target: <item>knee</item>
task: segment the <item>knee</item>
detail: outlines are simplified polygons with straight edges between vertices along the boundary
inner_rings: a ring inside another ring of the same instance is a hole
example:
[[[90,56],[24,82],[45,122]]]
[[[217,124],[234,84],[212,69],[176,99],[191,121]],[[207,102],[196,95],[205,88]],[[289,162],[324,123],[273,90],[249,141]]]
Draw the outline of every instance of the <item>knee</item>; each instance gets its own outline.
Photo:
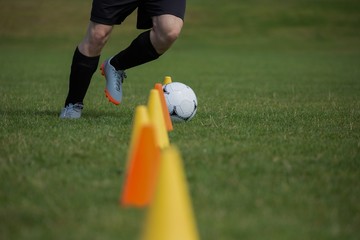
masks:
[[[106,43],[111,33],[112,27],[112,26],[97,24],[91,22],[88,29],[86,36],[83,40],[79,45],[79,48],[81,52],[87,56],[96,56],[100,55],[102,49]]]
[[[90,44],[94,46],[95,47],[100,47],[102,48],[106,43],[109,37],[110,33],[110,32],[105,29],[98,28],[100,29],[93,29],[91,33],[90,39]]]
[[[179,28],[170,28],[172,29],[168,29],[160,34],[159,38],[161,39],[163,44],[166,45],[170,46],[172,44],[176,41],[180,34],[181,29]]]
[[[168,49],[170,48],[172,44],[176,41],[180,34],[182,27],[183,24],[181,19],[176,19],[176,21],[160,21],[156,22],[153,26],[152,33],[152,42],[155,48],[159,53],[163,53]]]
[[[170,28],[165,30],[163,29],[160,31],[154,31],[155,36],[154,39],[154,43],[153,43],[155,48],[159,53],[163,53],[168,50],[175,41],[176,41],[180,34],[181,29],[179,28]]]

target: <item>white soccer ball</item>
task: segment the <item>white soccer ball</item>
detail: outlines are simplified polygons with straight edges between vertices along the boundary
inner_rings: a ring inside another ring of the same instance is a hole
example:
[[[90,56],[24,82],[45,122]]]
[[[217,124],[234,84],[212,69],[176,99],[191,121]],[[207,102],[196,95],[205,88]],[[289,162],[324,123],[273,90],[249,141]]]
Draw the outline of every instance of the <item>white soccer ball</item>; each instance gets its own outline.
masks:
[[[197,109],[198,101],[197,103],[197,98],[193,90],[188,86],[182,83],[178,82],[173,82],[163,86],[163,89],[166,102],[171,119],[174,122],[185,122],[191,120],[195,116]]]

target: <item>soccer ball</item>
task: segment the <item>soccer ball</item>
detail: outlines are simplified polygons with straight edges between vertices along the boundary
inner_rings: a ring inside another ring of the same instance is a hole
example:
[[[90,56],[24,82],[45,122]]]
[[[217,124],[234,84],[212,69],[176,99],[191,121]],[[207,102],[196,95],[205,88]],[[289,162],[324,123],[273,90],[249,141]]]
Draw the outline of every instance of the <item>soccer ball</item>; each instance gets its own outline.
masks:
[[[182,83],[178,82],[173,82],[163,86],[163,89],[166,102],[171,119],[174,122],[185,122],[191,120],[195,116],[197,109],[197,105],[198,105],[196,96],[193,90],[188,86]]]

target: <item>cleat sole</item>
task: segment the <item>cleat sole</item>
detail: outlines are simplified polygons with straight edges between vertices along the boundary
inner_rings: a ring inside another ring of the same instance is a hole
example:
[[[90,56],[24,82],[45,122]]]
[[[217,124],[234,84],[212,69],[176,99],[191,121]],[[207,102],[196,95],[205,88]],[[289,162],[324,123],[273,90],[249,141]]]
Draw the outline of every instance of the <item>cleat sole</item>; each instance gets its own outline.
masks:
[[[119,105],[120,103],[121,102],[117,101],[113,98],[111,96],[107,90],[108,89],[105,89],[105,93],[106,97],[109,101],[110,102],[116,105]]]

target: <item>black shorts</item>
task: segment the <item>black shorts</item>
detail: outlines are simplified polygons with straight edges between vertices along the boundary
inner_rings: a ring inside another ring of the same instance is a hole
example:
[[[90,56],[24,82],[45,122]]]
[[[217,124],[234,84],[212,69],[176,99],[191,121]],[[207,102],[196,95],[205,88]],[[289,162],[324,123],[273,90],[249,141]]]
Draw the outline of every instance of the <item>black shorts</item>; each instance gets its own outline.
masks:
[[[94,22],[103,24],[108,25],[112,25],[121,24],[137,7],[137,28],[142,29],[147,29],[152,27],[152,17],[167,14],[173,15],[183,19],[185,14],[186,0],[93,0],[90,20]]]

